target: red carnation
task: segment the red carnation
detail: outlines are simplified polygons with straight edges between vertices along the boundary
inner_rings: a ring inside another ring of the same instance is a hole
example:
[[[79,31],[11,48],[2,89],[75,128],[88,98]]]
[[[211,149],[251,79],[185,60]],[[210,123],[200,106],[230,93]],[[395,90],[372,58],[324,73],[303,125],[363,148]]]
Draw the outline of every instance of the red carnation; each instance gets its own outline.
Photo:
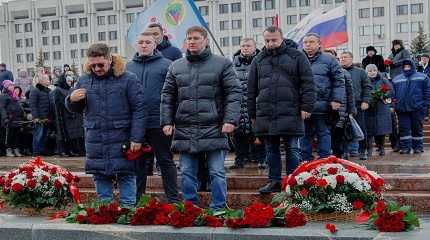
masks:
[[[5,184],[5,179],[2,175],[0,178],[0,186],[4,186]]]
[[[385,202],[381,200],[377,202],[375,208],[376,212],[379,214],[383,213],[385,209]]]
[[[291,187],[295,187],[293,186],[297,185],[297,181],[296,181],[295,177],[291,176],[288,178],[288,185]]]
[[[240,228],[245,226],[245,225],[242,218],[229,218],[225,220],[225,223],[227,227],[235,229]]]
[[[337,174],[337,170],[338,172],[337,168],[331,167],[327,170],[328,174],[333,175]]]
[[[54,175],[57,173],[57,168],[56,167],[52,167],[50,170],[50,172],[53,176]]]
[[[316,181],[317,183],[317,178],[313,176],[310,177],[304,181],[304,184],[309,185],[315,185]]]
[[[44,166],[43,168],[42,166],[42,170],[46,172],[50,171],[49,170],[49,167],[48,166]]]
[[[381,84],[380,88],[381,92],[386,93],[390,91],[390,87],[389,84],[383,83],[385,84]]]
[[[16,177],[16,173],[14,172],[10,172],[8,175],[8,179],[12,179],[15,175]]]
[[[224,225],[223,221],[220,219],[214,216],[206,216],[205,218],[206,226],[213,227],[223,227]]]
[[[31,171],[27,171],[26,174],[26,176],[28,179],[33,178],[33,172]]]
[[[355,200],[353,203],[353,209],[355,210],[362,209],[364,207],[364,203],[363,202],[359,200]]]
[[[332,232],[332,234],[336,232],[337,231],[336,226],[337,225],[331,224],[326,224],[326,229],[330,231],[331,234]]]
[[[75,218],[75,221],[82,224],[85,223],[86,219],[86,216],[78,214]]]
[[[170,222],[169,221],[168,215],[167,215],[163,213],[164,214],[157,214],[155,218],[154,223],[156,225],[166,225]]]
[[[2,192],[6,194],[10,192],[10,189],[6,187],[2,189]]]
[[[317,182],[316,186],[317,185],[319,187],[326,187],[328,183],[327,182],[326,180],[322,178],[323,179],[318,179]]]
[[[302,188],[299,192],[302,197],[307,197],[309,193],[309,190],[305,188]]]
[[[306,221],[306,216],[301,212],[299,208],[295,207],[292,207],[286,211],[285,217],[285,221],[286,227],[290,228],[295,227],[302,226],[306,225],[307,219]]]
[[[54,181],[54,187],[58,190],[60,190],[62,187],[63,185],[58,179]]]
[[[342,185],[340,184],[344,184],[345,180],[345,177],[342,175],[337,175],[336,178],[337,184]]]
[[[15,192],[21,192],[23,189],[23,185],[19,183],[14,183],[12,186],[12,191]]]
[[[36,187],[36,183],[35,179],[29,179],[27,182],[27,186],[32,189],[34,189]]]
[[[43,175],[41,179],[42,182],[44,183],[48,182],[49,178],[48,176],[44,175]]]

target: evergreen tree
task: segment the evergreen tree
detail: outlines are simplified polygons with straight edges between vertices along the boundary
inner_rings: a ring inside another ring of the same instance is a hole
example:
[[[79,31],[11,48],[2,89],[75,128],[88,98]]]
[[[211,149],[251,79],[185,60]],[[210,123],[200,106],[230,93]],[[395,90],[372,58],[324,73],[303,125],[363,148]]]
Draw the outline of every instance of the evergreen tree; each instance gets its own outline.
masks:
[[[40,67],[44,67],[44,63],[43,52],[41,48],[38,50],[35,66],[36,68]]]
[[[420,24],[418,34],[412,41],[411,46],[411,53],[412,53],[414,57],[416,57],[421,54],[430,52],[430,40],[427,35],[424,31],[423,27]]]

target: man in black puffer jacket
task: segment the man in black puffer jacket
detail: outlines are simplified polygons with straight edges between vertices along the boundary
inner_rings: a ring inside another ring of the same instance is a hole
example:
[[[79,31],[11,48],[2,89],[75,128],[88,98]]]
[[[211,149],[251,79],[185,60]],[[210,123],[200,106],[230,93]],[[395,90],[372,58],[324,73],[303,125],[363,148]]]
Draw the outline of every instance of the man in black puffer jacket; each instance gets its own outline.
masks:
[[[281,171],[282,167],[280,159],[280,138],[282,137],[285,143],[287,160],[287,174],[292,173],[298,165],[301,158],[299,140],[304,134],[304,119],[309,118],[315,103],[316,97],[315,85],[313,80],[311,67],[304,53],[296,49],[297,47],[296,43],[290,40],[284,40],[282,30],[276,27],[268,27],[263,34],[265,41],[265,46],[262,50],[254,59],[250,68],[248,87],[248,104],[249,114],[255,125],[255,135],[264,137],[266,144],[267,159],[269,166],[269,183],[259,190],[260,193],[268,193],[281,191]]]
[[[240,50],[234,54],[233,61],[233,66],[236,73],[237,78],[240,82],[242,87],[242,96],[240,118],[238,127],[235,129],[233,141],[235,146],[235,150],[236,156],[234,164],[230,169],[244,168],[245,160],[246,159],[250,160],[250,144],[252,144],[252,132],[251,121],[248,115],[247,100],[247,92],[248,78],[249,68],[252,61],[256,55],[259,51],[256,47],[254,39],[250,38],[246,38],[241,41],[240,46]]]
[[[226,199],[226,179],[224,167],[226,152],[229,148],[227,134],[232,133],[239,120],[240,112],[241,88],[233,70],[231,60],[212,54],[208,45],[208,33],[204,28],[196,26],[188,29],[186,35],[187,49],[187,56],[176,61],[170,66],[162,92],[161,103],[161,125],[165,134],[169,136],[173,134],[173,128],[175,129],[173,139],[172,148],[180,153],[182,176],[182,190],[184,199],[196,203],[198,202],[197,188],[198,184],[197,179],[198,160],[202,154],[207,156],[210,179],[210,187],[212,192],[210,208],[217,210],[225,207]]]

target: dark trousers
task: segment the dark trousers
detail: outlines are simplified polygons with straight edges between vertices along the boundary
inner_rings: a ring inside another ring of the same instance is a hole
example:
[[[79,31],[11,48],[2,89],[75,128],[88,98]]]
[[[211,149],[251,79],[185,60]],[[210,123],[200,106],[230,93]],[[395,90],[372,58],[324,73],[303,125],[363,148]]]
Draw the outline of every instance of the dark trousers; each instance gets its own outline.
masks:
[[[281,177],[282,167],[280,149],[280,138],[282,137],[285,146],[286,152],[286,175],[291,174],[297,167],[301,159],[300,150],[300,138],[296,136],[266,136],[265,139],[265,143],[267,156],[267,160],[269,165],[269,180],[274,181],[281,182]]]
[[[332,150],[333,154],[334,155],[339,158],[343,158],[344,154],[347,153],[348,153],[348,148],[351,142],[344,140],[344,129],[342,128],[333,127],[331,131]]]
[[[18,127],[9,127],[7,130],[7,135],[6,144],[7,148],[10,148],[15,149],[20,147],[20,143],[22,140],[21,129]]]
[[[399,141],[400,141],[398,123],[399,123],[398,119],[398,115],[394,112],[391,113],[392,125],[392,132],[389,136],[391,148],[394,149],[399,147]]]
[[[235,132],[234,135],[234,139],[233,139],[236,156],[235,161],[235,165],[242,166],[245,164],[245,159],[249,159],[249,153],[250,147],[251,135],[242,133],[240,132]]]
[[[423,125],[422,121],[424,121],[425,113],[422,109],[421,111],[407,112],[398,113],[399,123],[400,148],[400,149],[405,150],[410,150],[411,148],[415,150],[423,150]]]
[[[267,163],[266,158],[265,142],[264,138],[260,137],[261,144],[258,145],[254,143],[251,144],[251,149],[250,151],[253,158],[254,159],[260,164],[265,164]]]
[[[366,112],[361,110],[361,105],[359,106],[357,106],[357,115],[355,116],[354,117],[357,122],[359,125],[364,135],[364,139],[360,141],[359,142],[359,153],[363,153],[366,151],[367,147],[368,140],[367,139],[366,119],[365,116]]]
[[[6,143],[6,128],[4,127],[0,127],[0,156],[4,156],[5,155],[6,145],[5,147]]]
[[[305,120],[305,135],[301,139],[302,161],[309,161],[314,159],[314,156],[312,154],[312,144],[315,134],[317,137],[317,150],[319,158],[323,158],[327,157],[331,155],[331,128],[327,114],[312,114],[310,118]]]
[[[45,146],[48,128],[46,125],[38,123],[37,122],[34,126],[33,133],[33,155],[38,155],[43,154],[46,152],[44,150]]]
[[[179,202],[179,196],[177,182],[177,171],[176,166],[173,160],[173,155],[170,150],[171,141],[170,137],[164,135],[161,128],[156,128],[152,129],[147,129],[146,131],[145,138],[152,147],[160,167],[162,178],[163,186],[168,202]],[[137,160],[137,169],[136,173],[137,179],[136,183],[137,187],[137,199],[139,199],[142,193],[145,193],[146,187],[147,169],[148,165],[144,157]]]

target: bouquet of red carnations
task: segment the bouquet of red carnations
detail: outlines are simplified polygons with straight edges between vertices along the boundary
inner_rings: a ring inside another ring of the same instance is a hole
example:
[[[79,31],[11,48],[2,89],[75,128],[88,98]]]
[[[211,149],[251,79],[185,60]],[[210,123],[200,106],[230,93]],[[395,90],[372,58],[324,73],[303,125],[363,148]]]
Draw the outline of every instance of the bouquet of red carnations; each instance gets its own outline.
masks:
[[[57,208],[63,208],[74,200],[79,202],[79,190],[76,185],[79,180],[79,178],[68,171],[58,166],[44,162],[39,156],[33,159],[22,165],[17,169],[13,170],[0,177],[0,193],[1,197],[8,206],[18,208],[31,208],[39,211],[46,207]]]
[[[391,104],[392,100],[391,102],[390,92],[391,88],[390,84],[384,83],[380,85],[379,88],[375,89],[376,90],[372,92],[372,101],[374,104],[380,101],[381,101],[385,104]]]
[[[419,220],[415,213],[411,212],[410,206],[403,206],[399,207],[395,202],[385,202],[381,200],[375,203],[374,212],[369,218],[368,223],[370,228],[379,230],[381,232],[396,232],[409,231],[415,228],[420,226]]]

